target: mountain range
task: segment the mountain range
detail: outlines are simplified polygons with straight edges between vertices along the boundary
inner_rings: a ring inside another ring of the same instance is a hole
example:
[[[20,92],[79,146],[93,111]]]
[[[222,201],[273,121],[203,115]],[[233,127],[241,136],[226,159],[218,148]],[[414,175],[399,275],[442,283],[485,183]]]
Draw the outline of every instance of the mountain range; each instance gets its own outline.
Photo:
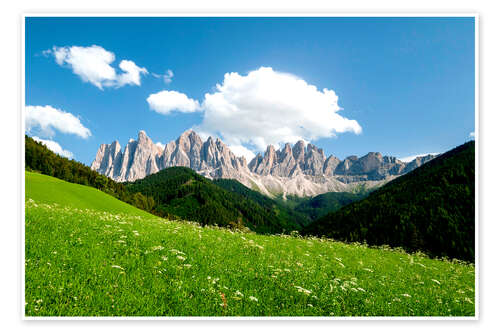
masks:
[[[264,154],[258,153],[248,164],[244,157],[237,157],[222,140],[209,137],[205,142],[194,130],[187,130],[177,140],[169,142],[163,149],[151,140],[143,130],[139,132],[137,140],[130,139],[122,152],[119,142],[115,141],[110,144],[101,144],[91,165],[92,169],[119,182],[131,182],[148,176],[168,167],[177,166],[187,167],[210,179],[235,179],[250,188],[272,197],[292,195],[303,196],[312,196],[328,192],[353,192],[361,187],[365,189],[377,187],[420,166],[435,157],[431,155],[419,157],[407,163],[403,162],[392,156],[384,156],[380,153],[371,152],[361,157],[350,156],[343,160],[331,155],[326,157],[322,149],[301,140],[292,146],[289,142],[277,150],[270,144]]]

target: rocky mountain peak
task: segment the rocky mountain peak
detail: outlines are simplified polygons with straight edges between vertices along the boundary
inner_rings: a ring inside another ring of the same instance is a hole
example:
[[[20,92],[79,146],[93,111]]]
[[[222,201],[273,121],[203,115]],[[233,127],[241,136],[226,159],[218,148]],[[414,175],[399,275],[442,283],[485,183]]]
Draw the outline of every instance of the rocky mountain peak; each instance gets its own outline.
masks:
[[[303,160],[303,158],[305,154],[305,143],[303,140],[299,140],[293,147],[293,156],[295,159],[296,160]]]
[[[204,143],[194,130],[187,130],[175,140],[167,143],[163,149],[156,145],[147,135],[145,131],[140,131],[136,140],[131,139],[122,151],[118,141],[100,145],[91,168],[118,181],[134,181],[168,167],[177,166],[188,167],[209,178],[230,178],[235,179],[252,188],[256,186],[265,194],[276,193],[285,193],[303,195],[319,194],[328,191],[344,190],[361,182],[369,182],[376,183],[411,171],[434,157],[430,155],[417,158],[409,163],[402,162],[394,157],[384,156],[377,152],[371,152],[359,158],[353,154],[342,160],[332,155],[326,158],[323,150],[310,143],[300,140],[293,145],[286,143],[280,150],[269,144],[264,153],[259,153],[247,164],[245,157],[237,157],[221,139],[209,137]]]

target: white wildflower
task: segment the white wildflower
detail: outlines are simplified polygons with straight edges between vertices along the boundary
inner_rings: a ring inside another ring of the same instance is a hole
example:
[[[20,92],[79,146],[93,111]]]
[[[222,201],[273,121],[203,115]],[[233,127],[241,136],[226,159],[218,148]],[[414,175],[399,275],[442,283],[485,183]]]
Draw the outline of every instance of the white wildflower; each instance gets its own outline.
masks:
[[[252,296],[250,296],[249,299],[253,301],[258,302],[258,299],[256,297]]]
[[[300,286],[293,286],[298,289],[297,290],[297,291],[303,293],[307,294],[307,295],[311,294],[312,291],[310,290],[308,290]]]

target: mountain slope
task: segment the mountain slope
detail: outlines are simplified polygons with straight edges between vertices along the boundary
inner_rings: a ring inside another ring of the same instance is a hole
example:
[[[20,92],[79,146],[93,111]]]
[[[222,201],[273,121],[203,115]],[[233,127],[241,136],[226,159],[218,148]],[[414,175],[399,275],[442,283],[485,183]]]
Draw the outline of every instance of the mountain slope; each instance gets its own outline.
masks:
[[[30,182],[28,172],[25,213],[24,310],[27,317],[104,316],[391,316],[475,316],[475,266],[469,264],[431,259],[388,249],[375,249],[320,239],[292,237],[287,235],[274,236],[235,232],[225,229],[167,220],[153,216],[126,205],[101,192],[89,196],[83,192],[97,190],[37,175],[46,182]],[[66,186],[71,187],[72,199],[67,198]],[[104,206],[114,207],[112,213]]]
[[[25,171],[25,196],[26,200],[32,199],[38,203],[51,204],[55,204],[66,207],[71,207],[81,209],[96,209],[113,213],[132,214],[138,216],[153,217],[153,215],[119,200],[112,196],[89,186],[71,183],[49,176],[41,174]]]
[[[235,180],[231,179],[217,179],[212,182],[218,186],[242,196],[247,199],[252,201],[269,211],[274,212],[277,217],[281,220],[293,222],[293,224],[300,226],[304,226],[312,221],[309,215],[296,212],[296,211],[282,204],[278,201],[262,194],[260,192],[252,190]]]
[[[313,197],[306,201],[301,202],[293,209],[298,213],[306,215],[313,221],[327,214],[338,210],[344,206],[362,199],[367,195],[365,194],[356,194],[348,192],[329,192]]]
[[[208,138],[205,142],[191,129],[181,134],[177,140],[169,142],[163,149],[158,146],[143,131],[139,132],[137,140],[130,139],[123,152],[117,140],[110,144],[101,144],[90,168],[121,182],[138,180],[168,167],[177,166],[187,167],[210,179],[234,179],[248,187],[271,197],[292,195],[305,196],[312,196],[328,192],[347,192],[355,190],[360,185],[375,188],[390,180],[415,168],[433,158],[431,155],[420,157],[409,163],[405,163],[393,157],[371,152],[361,157],[351,156],[342,161],[332,155],[326,158],[323,150],[311,144],[306,145],[304,141],[299,141],[293,146],[288,143],[281,149],[277,150],[270,144],[263,156],[259,153],[248,165],[245,157],[238,157],[219,139]]]
[[[320,235],[340,240],[364,242],[375,245],[400,246],[410,250],[421,250],[435,256],[445,256],[467,260],[474,260],[475,194],[475,152],[474,141],[471,141],[435,158],[431,161],[407,174],[396,179],[370,194],[366,199],[346,206],[340,210],[320,218],[303,230],[304,234]]]
[[[262,205],[239,193],[228,191],[186,167],[171,167],[126,185],[127,189],[133,193],[138,192],[148,196],[152,196],[157,204],[155,210],[161,214],[173,214],[185,219],[211,225],[241,227],[245,226],[254,231],[261,233],[281,233],[285,231],[297,230],[301,227],[297,221],[285,219],[273,207]]]
[[[89,167],[79,162],[57,155],[42,144],[25,135],[25,168],[29,171],[34,171],[66,181],[73,183],[90,186],[107,193],[122,201],[126,202],[138,208],[151,212],[154,202],[151,197],[146,197],[139,193],[132,194],[126,191],[124,184],[118,183],[111,179],[93,170]]]

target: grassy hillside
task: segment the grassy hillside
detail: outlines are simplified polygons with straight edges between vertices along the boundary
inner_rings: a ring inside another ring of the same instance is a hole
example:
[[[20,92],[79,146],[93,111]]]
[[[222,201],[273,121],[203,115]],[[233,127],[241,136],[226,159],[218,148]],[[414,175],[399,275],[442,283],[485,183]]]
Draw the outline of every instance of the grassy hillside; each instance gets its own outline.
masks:
[[[120,213],[151,217],[152,215],[144,211],[123,202],[115,198],[110,195],[91,187],[67,182],[53,177],[31,172],[25,172],[25,196],[26,200],[31,199],[39,203],[52,204],[56,204],[62,206],[69,206],[80,209],[93,209],[105,211],[112,213]]]
[[[171,167],[126,185],[127,190],[133,193],[139,192],[147,196],[153,197],[156,203],[155,210],[161,214],[173,214],[181,218],[206,224],[225,226],[247,227],[252,230],[261,233],[280,233],[300,229],[301,227],[296,221],[288,219],[281,215],[276,205],[272,206],[262,205],[258,202],[239,193],[226,190],[188,168],[182,167]]]
[[[386,248],[376,249],[356,244],[347,244],[322,239],[286,236],[270,236],[238,232],[212,226],[203,227],[194,223],[170,221],[149,215],[96,190],[26,172],[25,271],[26,316],[316,316],[474,316],[474,265],[461,262],[430,259],[418,254],[410,255],[399,250]]]
[[[373,245],[381,245],[400,246],[412,251],[421,250],[435,256],[444,256],[474,261],[475,219],[475,157],[474,140],[443,154],[411,172],[396,179],[370,194],[366,199],[346,206],[337,212],[331,213],[316,221],[303,230],[304,234],[320,235],[339,240],[366,242]]]
[[[73,183],[91,186],[97,189],[105,192],[121,200],[146,211],[153,212],[154,200],[150,197],[146,197],[139,193],[132,194],[127,191],[122,183],[118,183],[107,177],[98,173],[82,163],[57,155],[42,144],[25,135],[25,166],[27,171],[33,171],[67,181]]]

